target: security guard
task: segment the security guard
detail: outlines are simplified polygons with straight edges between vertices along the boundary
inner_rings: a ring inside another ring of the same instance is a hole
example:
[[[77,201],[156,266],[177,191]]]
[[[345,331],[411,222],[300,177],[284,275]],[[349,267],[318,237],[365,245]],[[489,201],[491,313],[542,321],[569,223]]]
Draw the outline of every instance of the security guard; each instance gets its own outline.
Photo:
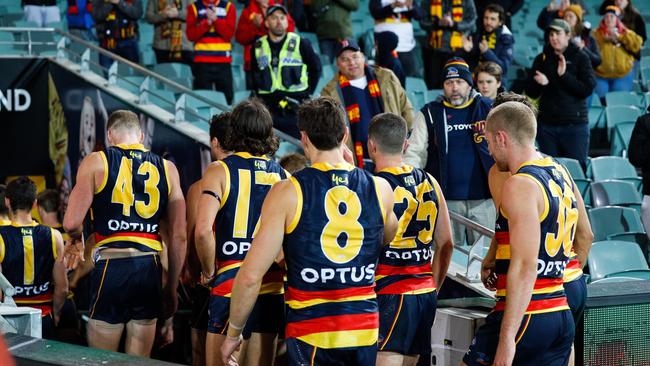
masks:
[[[264,101],[272,114],[274,123],[274,127],[297,138],[300,138],[297,126],[297,106],[314,92],[321,74],[321,64],[309,41],[292,32],[287,32],[288,24],[287,18],[288,12],[282,5],[272,5],[266,12],[265,24],[268,29],[268,35],[259,39],[251,50],[251,70],[253,74],[253,89],[256,95]]]

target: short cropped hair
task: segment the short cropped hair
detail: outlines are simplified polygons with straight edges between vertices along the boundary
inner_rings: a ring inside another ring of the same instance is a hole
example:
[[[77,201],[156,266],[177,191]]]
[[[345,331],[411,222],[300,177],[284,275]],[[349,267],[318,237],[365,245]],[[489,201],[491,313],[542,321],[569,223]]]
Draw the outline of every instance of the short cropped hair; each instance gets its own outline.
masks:
[[[25,176],[22,176],[13,180],[7,185],[6,198],[9,200],[10,208],[13,212],[20,210],[25,210],[30,211],[36,199],[36,186],[34,182]]]
[[[536,118],[533,112],[528,106],[523,103],[514,101],[509,101],[499,105],[491,110],[488,115],[486,121],[486,129],[493,133],[500,131],[505,131],[515,143],[522,145],[533,144],[536,136],[537,125]]]
[[[46,212],[50,213],[53,212],[58,212],[60,205],[60,201],[61,203],[59,192],[53,189],[46,189],[37,195],[37,205],[42,208]]]
[[[299,153],[292,153],[284,156],[279,160],[279,164],[286,170],[291,174],[293,174],[307,167],[308,166],[308,162],[307,158],[303,155]]]
[[[5,204],[6,189],[6,185],[2,184],[0,184],[0,215],[8,215],[9,211],[9,209]]]
[[[278,148],[279,142],[273,131],[273,122],[271,114],[262,102],[256,98],[252,98],[241,102],[232,110],[230,118],[231,123],[230,130],[227,137],[222,145],[226,150],[236,152],[247,152],[253,155],[258,156],[269,154],[273,154]]]
[[[492,108],[494,108],[503,103],[510,101],[518,102],[523,104],[530,108],[535,116],[537,116],[538,112],[537,106],[531,101],[531,99],[524,95],[519,94],[512,92],[503,92],[498,94],[493,103]]]
[[[224,113],[217,114],[213,116],[210,122],[210,130],[209,128],[210,139],[216,138],[222,145],[226,140],[231,129],[231,112],[222,112]]]
[[[140,132],[141,130],[140,121],[138,117],[134,112],[127,110],[115,110],[109,117],[107,123],[107,130],[134,130]]]
[[[502,69],[500,65],[494,62],[489,61],[487,62],[483,62],[479,64],[475,71],[476,75],[482,72],[486,73],[494,77],[499,82],[501,82],[503,73]]]
[[[303,103],[299,108],[298,113],[298,126],[299,130],[305,132],[311,142],[318,150],[325,151],[331,150],[339,146],[343,139],[347,125],[345,113],[339,102],[330,97],[320,97]]]
[[[382,113],[377,115],[376,115],[371,119],[368,131],[368,138],[373,140],[377,145],[378,149],[383,153],[393,155],[402,153],[404,142],[407,136],[407,125],[405,120],[400,116],[390,113]]]
[[[485,7],[484,12],[481,16],[484,16],[485,12],[497,13],[499,17],[499,21],[503,23],[505,20],[505,12],[504,8],[500,5],[492,3],[490,4],[489,4]]]

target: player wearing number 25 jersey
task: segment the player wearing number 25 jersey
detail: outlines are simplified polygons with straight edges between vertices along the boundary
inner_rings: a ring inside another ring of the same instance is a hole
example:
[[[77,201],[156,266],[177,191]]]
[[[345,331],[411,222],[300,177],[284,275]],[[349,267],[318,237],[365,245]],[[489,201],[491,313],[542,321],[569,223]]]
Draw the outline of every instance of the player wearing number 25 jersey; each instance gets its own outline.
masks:
[[[402,156],[406,142],[407,128],[404,119],[388,112],[376,116],[370,121],[368,151],[376,166],[376,175],[387,180],[394,191],[395,204],[393,210],[398,220],[397,234],[389,246],[383,248],[375,275],[380,317],[378,365],[398,364],[415,364],[419,354],[431,354],[431,332],[436,310],[436,292],[445,277],[453,249],[448,213],[445,201],[435,180],[421,169],[417,169],[403,163]],[[434,238],[436,242],[435,257],[431,248]],[[402,358],[402,362],[396,362],[398,357]]]
[[[572,180],[564,168],[549,158],[541,157],[534,147],[536,124],[534,115],[530,108],[519,102],[506,102],[493,109],[488,116],[486,136],[490,150],[500,171],[509,171],[513,174],[504,183],[498,216],[495,224],[496,254],[495,266],[497,303],[478,332],[463,360],[467,365],[504,364],[565,366],[568,361],[574,334],[573,318],[569,309],[563,286],[564,271],[569,258],[578,218],[578,209]]]
[[[174,313],[176,304],[176,288],[185,251],[185,206],[176,169],[172,163],[145,149],[141,143],[143,136],[137,115],[128,111],[117,111],[111,114],[107,123],[107,132],[110,145],[106,150],[92,154],[82,161],[64,220],[64,227],[73,239],[80,235],[83,218],[90,207],[94,226],[96,254],[96,261],[91,277],[91,302],[88,341],[92,347],[117,350],[125,323],[127,331],[126,353],[148,356],[152,346],[156,318],[161,317],[167,318]],[[169,238],[167,243],[169,263],[167,286],[162,290],[162,270],[158,253],[162,250],[160,231],[165,229]]]

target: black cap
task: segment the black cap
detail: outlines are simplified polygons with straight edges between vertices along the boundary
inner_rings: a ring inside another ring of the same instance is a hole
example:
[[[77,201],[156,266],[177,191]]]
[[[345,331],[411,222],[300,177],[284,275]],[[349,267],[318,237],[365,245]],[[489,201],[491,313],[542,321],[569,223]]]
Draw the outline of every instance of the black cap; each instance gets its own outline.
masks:
[[[336,53],[337,57],[341,55],[344,51],[348,50],[357,51],[361,51],[361,49],[355,40],[351,39],[344,39],[337,43],[337,51]]]
[[[276,4],[269,7],[268,8],[266,12],[266,17],[270,16],[271,14],[277,10],[281,10],[285,15],[288,15],[288,11],[287,10],[284,6],[279,4]]]

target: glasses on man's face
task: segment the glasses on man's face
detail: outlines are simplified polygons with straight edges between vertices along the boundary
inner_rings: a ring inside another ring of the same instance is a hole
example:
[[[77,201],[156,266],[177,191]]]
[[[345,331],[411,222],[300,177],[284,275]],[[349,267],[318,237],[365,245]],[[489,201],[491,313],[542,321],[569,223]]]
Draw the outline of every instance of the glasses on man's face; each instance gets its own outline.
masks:
[[[348,57],[347,56],[343,57],[344,56],[339,57],[339,61],[342,63],[355,63],[361,60],[363,57],[360,53],[356,53]]]

